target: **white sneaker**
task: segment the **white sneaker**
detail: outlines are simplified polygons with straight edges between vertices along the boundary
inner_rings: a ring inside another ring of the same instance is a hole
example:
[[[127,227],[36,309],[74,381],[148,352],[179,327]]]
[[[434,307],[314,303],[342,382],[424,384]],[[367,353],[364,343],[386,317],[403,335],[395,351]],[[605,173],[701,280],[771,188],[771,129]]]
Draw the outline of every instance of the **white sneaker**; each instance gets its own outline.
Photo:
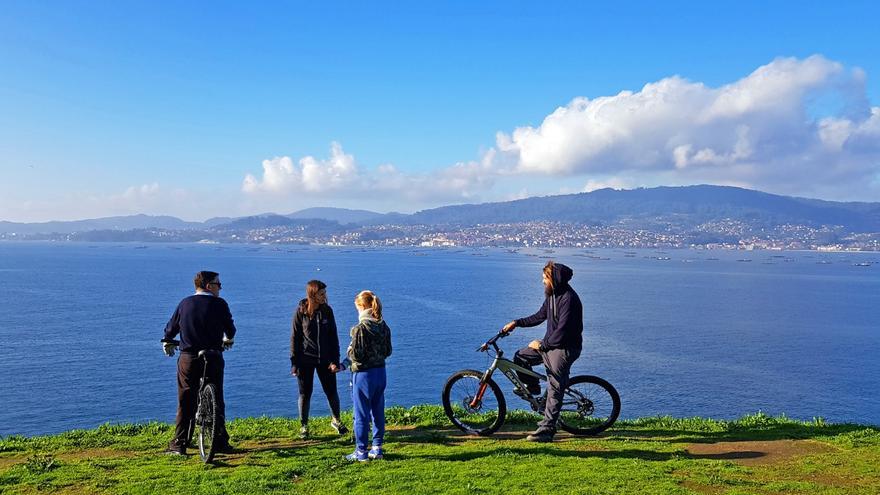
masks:
[[[367,455],[369,459],[374,460],[383,459],[384,455],[383,447],[379,446],[373,446],[370,450]]]

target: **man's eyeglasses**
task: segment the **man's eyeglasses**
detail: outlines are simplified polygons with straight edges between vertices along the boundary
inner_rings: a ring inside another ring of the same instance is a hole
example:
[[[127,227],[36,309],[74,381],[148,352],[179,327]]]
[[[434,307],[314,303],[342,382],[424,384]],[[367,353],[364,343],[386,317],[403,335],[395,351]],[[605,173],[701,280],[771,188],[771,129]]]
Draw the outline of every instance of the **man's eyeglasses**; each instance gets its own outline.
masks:
[[[222,289],[222,284],[219,282],[209,282],[208,285],[216,285],[218,289]]]

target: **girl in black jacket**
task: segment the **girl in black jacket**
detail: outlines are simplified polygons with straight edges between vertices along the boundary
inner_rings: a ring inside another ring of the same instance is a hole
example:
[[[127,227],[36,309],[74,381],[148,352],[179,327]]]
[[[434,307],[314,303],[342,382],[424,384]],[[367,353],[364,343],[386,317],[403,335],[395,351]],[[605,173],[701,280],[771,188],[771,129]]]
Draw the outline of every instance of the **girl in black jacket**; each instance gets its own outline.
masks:
[[[330,407],[332,416],[331,426],[342,436],[348,431],[340,419],[340,405],[335,374],[341,370],[339,363],[340,354],[336,323],[332,309],[327,303],[326,284],[317,280],[310,280],[306,286],[306,298],[301,300],[294,314],[291,327],[290,350],[291,374],[297,378],[299,390],[298,402],[301,426],[300,434],[303,439],[309,436],[308,423],[311,395],[316,371]]]

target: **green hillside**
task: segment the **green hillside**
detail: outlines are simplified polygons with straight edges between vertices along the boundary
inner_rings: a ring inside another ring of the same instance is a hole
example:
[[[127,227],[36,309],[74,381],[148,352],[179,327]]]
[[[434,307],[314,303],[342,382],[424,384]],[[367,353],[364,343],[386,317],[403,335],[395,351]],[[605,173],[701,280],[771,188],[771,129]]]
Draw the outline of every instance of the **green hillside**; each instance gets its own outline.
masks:
[[[312,421],[315,437],[306,441],[297,439],[298,422],[288,418],[254,418],[234,420],[229,427],[238,452],[219,456],[214,466],[201,465],[197,454],[183,458],[161,454],[172,432],[169,424],[110,425],[43,437],[9,437],[0,439],[0,494],[69,493],[174,494],[255,494],[259,493],[370,494],[400,493],[423,494],[527,493],[532,494],[880,494],[880,428],[857,425],[831,425],[819,420],[807,423],[759,414],[731,421],[704,419],[649,418],[622,422],[598,438],[576,438],[562,434],[554,444],[533,444],[523,438],[537,417],[517,412],[502,431],[490,438],[468,437],[450,429],[439,406],[421,406],[409,409],[393,408],[388,410],[389,429],[386,460],[350,464],[341,458],[352,450],[350,439],[334,437],[325,418]]]

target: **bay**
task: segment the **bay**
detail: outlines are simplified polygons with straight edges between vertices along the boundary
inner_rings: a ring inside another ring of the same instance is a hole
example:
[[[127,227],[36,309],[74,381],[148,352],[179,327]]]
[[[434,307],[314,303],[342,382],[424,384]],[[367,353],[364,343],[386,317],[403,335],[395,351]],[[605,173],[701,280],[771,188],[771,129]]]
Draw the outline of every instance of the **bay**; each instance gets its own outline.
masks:
[[[326,281],[345,346],[349,326],[355,323],[354,295],[369,288],[381,297],[394,340],[386,399],[389,406],[439,402],[444,380],[457,369],[488,367],[487,356],[473,350],[511,319],[533,313],[542,302],[540,269],[550,257],[575,269],[572,284],[585,304],[585,349],[572,372],[600,375],[616,385],[622,396],[622,418],[661,415],[733,418],[759,411],[802,419],[822,417],[829,421],[880,424],[880,360],[880,254],[870,253],[668,250],[543,250],[316,247],[298,246],[36,243],[0,242],[0,435],[52,433],[110,422],[173,421],[176,405],[175,360],[164,357],[159,342],[164,326],[179,300],[192,292],[192,274],[203,269],[218,271],[239,332],[234,349],[226,355],[227,416],[296,416],[296,381],[289,376],[289,318],[309,279]],[[543,327],[517,330],[501,343],[508,354],[543,334]],[[326,401],[318,386],[312,400],[313,414],[327,414]],[[346,372],[338,376],[343,407],[350,408]],[[498,377],[503,389],[510,390],[505,378]],[[508,393],[510,406],[519,399]]]

